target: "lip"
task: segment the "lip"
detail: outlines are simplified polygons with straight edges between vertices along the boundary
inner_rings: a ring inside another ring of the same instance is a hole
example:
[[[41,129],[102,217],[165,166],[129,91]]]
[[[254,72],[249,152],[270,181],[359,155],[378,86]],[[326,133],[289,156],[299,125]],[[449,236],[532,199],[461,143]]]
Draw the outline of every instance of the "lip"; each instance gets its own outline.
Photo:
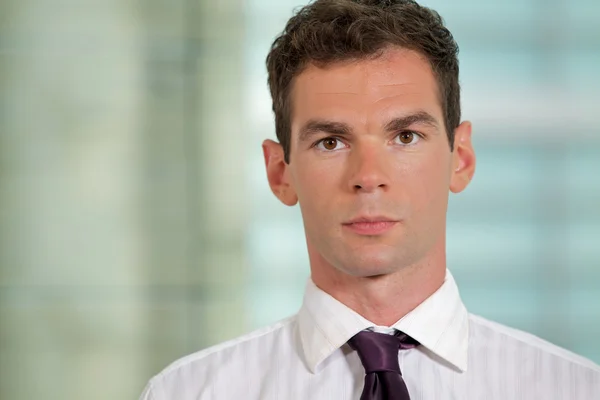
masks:
[[[392,218],[381,216],[375,217],[359,217],[342,224],[344,228],[361,235],[380,235],[392,229],[399,221]]]

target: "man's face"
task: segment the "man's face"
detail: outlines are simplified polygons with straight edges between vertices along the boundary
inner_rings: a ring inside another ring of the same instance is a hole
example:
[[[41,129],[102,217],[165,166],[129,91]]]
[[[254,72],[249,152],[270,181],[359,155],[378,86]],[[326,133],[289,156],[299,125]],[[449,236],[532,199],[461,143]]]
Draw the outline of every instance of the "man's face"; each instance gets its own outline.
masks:
[[[335,64],[323,69],[310,64],[296,79],[292,95],[292,123],[290,164],[282,167],[280,180],[286,189],[278,193],[270,176],[273,189],[283,202],[292,205],[297,197],[302,213],[312,268],[331,268],[355,276],[373,276],[391,273],[409,265],[425,261],[436,253],[445,251],[445,223],[449,189],[452,185],[453,175],[462,163],[450,149],[444,125],[436,81],[427,61],[413,51],[391,47],[379,58]],[[468,132],[470,147],[470,126]]]

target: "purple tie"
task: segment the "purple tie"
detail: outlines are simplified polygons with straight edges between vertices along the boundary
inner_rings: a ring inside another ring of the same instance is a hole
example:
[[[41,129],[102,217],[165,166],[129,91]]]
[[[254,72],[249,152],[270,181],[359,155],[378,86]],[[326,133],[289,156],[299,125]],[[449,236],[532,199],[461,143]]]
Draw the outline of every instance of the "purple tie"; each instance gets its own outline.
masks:
[[[416,347],[420,343],[400,331],[395,336],[366,330],[359,332],[347,342],[357,352],[366,372],[364,388],[360,400],[410,400],[407,387],[402,377],[398,360],[398,349],[408,349]]]

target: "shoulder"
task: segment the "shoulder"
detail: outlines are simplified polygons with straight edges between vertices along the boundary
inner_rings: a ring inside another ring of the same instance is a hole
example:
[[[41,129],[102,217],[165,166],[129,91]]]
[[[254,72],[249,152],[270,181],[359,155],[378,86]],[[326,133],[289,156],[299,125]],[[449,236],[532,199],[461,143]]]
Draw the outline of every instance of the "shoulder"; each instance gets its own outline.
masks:
[[[245,352],[251,351],[257,345],[270,343],[277,344],[278,338],[283,339],[281,335],[286,336],[295,321],[295,317],[289,317],[274,324],[254,331],[242,336],[202,350],[182,358],[174,362],[162,371],[158,376],[163,377],[167,376],[181,369],[199,364],[208,363],[213,359],[222,355],[234,353],[241,350]]]
[[[239,376],[250,368],[260,368],[264,359],[272,359],[274,354],[288,356],[293,349],[296,315],[280,321],[272,325],[186,356],[172,363],[151,379],[141,399],[163,400],[162,395],[169,399],[174,397],[180,399],[195,398],[199,392],[207,389],[206,385],[210,382],[212,384],[228,377],[224,375]],[[227,374],[222,373],[227,370]]]
[[[503,353],[503,360],[512,359],[516,362],[522,362],[524,358],[540,360],[548,366],[556,365],[562,368],[568,367],[587,372],[600,378],[600,367],[590,360],[540,338],[532,334],[497,323],[476,315],[469,314],[470,328],[470,340],[476,351]]]

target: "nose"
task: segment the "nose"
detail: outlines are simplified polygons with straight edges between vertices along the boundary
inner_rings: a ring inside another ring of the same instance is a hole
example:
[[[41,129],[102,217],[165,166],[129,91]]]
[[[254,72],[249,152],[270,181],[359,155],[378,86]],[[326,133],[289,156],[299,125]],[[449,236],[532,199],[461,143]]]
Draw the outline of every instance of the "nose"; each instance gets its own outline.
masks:
[[[370,193],[379,190],[387,190],[390,183],[389,176],[389,168],[386,167],[387,155],[384,148],[375,144],[365,144],[363,145],[354,147],[349,158],[349,178],[348,182],[351,190],[357,192]]]

